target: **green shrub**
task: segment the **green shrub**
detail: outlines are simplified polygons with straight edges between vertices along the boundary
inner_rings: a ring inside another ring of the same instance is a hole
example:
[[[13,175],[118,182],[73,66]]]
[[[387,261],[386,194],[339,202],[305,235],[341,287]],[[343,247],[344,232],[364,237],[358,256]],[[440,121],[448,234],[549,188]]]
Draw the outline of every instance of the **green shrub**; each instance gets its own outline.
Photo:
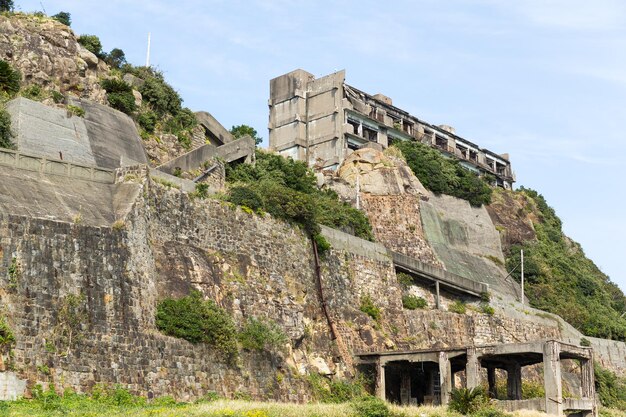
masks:
[[[15,343],[15,338],[14,334],[12,330],[9,326],[4,316],[0,316],[0,350],[5,352],[11,349],[11,348]]]
[[[102,45],[100,39],[95,35],[89,35],[85,34],[80,36],[78,39],[78,43],[86,49],[91,52],[99,58],[103,58]]]
[[[407,288],[413,285],[414,285],[414,280],[412,276],[408,274],[400,272],[396,272],[396,276],[399,284],[405,288]]]
[[[391,417],[391,413],[386,403],[382,400],[376,397],[369,396],[361,398],[355,401],[351,404],[356,413],[357,417]]]
[[[404,295],[402,298],[402,304],[404,308],[409,310],[422,309],[427,307],[427,302],[424,298],[411,295]]]
[[[465,314],[467,309],[466,303],[460,300],[456,300],[455,302],[451,304],[448,308],[449,311],[459,314]]]
[[[427,145],[412,141],[396,141],[392,144],[401,151],[408,165],[423,185],[434,193],[450,195],[467,200],[474,206],[489,204],[491,200],[492,188],[482,179],[472,172],[462,167],[457,160],[444,158],[440,152]]]
[[[12,97],[19,92],[20,88],[21,77],[21,73],[17,70],[13,69],[11,65],[6,61],[0,59],[0,91],[6,94],[7,96]]]
[[[261,351],[265,350],[269,351],[282,350],[288,339],[287,337],[277,324],[271,321],[264,319],[249,318],[243,328],[238,335],[239,342],[244,349]]]
[[[594,369],[595,373],[595,385],[598,396],[602,404],[606,407],[614,408],[623,410],[626,409],[626,378],[620,378],[614,373],[596,364]]]
[[[373,320],[378,321],[381,319],[381,312],[380,308],[375,305],[370,295],[366,295],[361,298],[360,311],[361,311],[371,317]]]
[[[256,211],[263,208],[263,202],[257,192],[250,188],[245,186],[237,186],[230,188],[228,196],[228,201],[240,206],[244,206]]]
[[[68,105],[67,107],[68,113],[69,113],[78,117],[84,117],[85,113],[84,109],[80,107],[73,105]]]
[[[187,108],[180,109],[180,110],[170,118],[169,118],[165,124],[165,130],[167,133],[178,134],[185,131],[189,130],[197,125],[197,120],[195,114],[191,110]]]
[[[119,407],[126,407],[141,406],[146,404],[145,398],[134,395],[119,384],[113,385],[104,384],[100,383],[101,384],[96,384],[92,390],[91,396],[97,403],[111,405]]]
[[[586,347],[590,347],[591,345],[591,344],[590,340],[584,337],[580,339],[580,346]]]
[[[326,253],[327,251],[331,249],[331,244],[326,240],[322,234],[318,233],[314,234],[313,233],[313,238],[317,247],[318,255],[322,255]]]
[[[114,78],[106,79],[101,81],[101,85],[107,93],[107,100],[112,107],[127,114],[133,113],[136,109],[135,97],[132,92],[132,87],[122,80]]]
[[[503,411],[492,406],[486,406],[479,409],[471,414],[472,417],[513,417],[513,414]]]
[[[170,85],[166,83],[161,73],[152,70],[144,71],[138,76],[144,80],[144,84],[139,89],[145,103],[149,104],[153,111],[160,117],[167,115],[176,115],[182,110],[181,107],[182,100],[179,95]]]
[[[158,119],[156,114],[152,111],[148,110],[139,114],[137,118],[137,121],[141,128],[143,128],[146,132],[150,133],[154,133]]]
[[[42,96],[42,92],[43,92],[40,86],[36,84],[33,84],[29,86],[22,89],[21,94],[22,96],[31,100],[39,101],[43,98]]]
[[[56,20],[61,23],[67,26],[71,26],[71,17],[70,13],[62,11],[52,16],[52,19]]]
[[[480,307],[480,311],[483,313],[491,316],[495,314],[495,310],[493,307],[486,303],[481,303]]]
[[[340,201],[335,193],[331,191],[322,191],[317,188],[315,174],[302,162],[256,150],[256,165],[242,164],[234,166],[226,165],[226,180],[236,187],[245,187],[254,191],[259,198],[262,205],[262,209],[275,217],[299,224],[308,232],[313,234],[318,233],[319,224],[341,229],[362,238],[373,240],[371,226],[366,216],[360,211]],[[241,204],[232,198],[230,201],[236,204]]]
[[[342,403],[361,398],[365,393],[363,382],[360,378],[352,381],[344,380],[333,380],[315,373],[309,375],[307,379],[314,397],[318,401],[324,403]]]
[[[453,388],[448,406],[450,410],[458,412],[464,415],[472,414],[487,406],[489,402],[488,397],[482,387],[476,387],[471,389],[465,388]]]
[[[14,135],[11,126],[11,118],[9,113],[4,107],[0,107],[0,147],[12,149],[14,145],[12,141]]]
[[[204,199],[208,197],[209,187],[210,186],[206,183],[197,183],[195,187],[195,190],[194,195],[200,199]]]
[[[201,294],[197,291],[192,291],[190,295],[177,299],[168,298],[158,303],[156,317],[156,325],[159,330],[168,335],[184,339],[192,343],[206,343],[219,349],[231,359],[237,355],[236,334],[236,329],[229,314],[219,307],[211,300],[203,300]]]
[[[52,90],[51,92],[51,96],[54,102],[58,104],[63,102],[65,98],[64,95],[59,92],[55,90]]]

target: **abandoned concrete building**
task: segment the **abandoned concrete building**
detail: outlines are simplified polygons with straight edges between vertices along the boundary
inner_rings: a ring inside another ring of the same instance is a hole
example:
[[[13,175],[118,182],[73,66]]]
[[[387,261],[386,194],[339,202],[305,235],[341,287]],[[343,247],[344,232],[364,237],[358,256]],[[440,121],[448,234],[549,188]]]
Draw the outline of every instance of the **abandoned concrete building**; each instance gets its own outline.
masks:
[[[452,127],[443,125],[438,126],[426,122],[393,105],[391,99],[381,94],[370,95],[345,83],[345,71],[340,71],[317,79],[306,71],[299,69],[270,80],[269,149],[297,160],[305,161],[311,166],[334,169],[354,150],[366,146],[379,146],[383,148],[398,140],[416,140],[431,146],[446,156],[458,159],[462,166],[478,174],[489,174],[494,176],[496,185],[510,189],[516,180],[507,154],[497,154],[479,146],[457,135]]]
[[[453,387],[461,385],[471,388],[479,386],[482,380],[487,380],[490,397],[497,398],[496,369],[506,371],[506,400],[498,400],[498,406],[509,411],[524,409],[538,410],[554,415],[578,413],[583,416],[597,415],[592,349],[550,340],[541,342],[506,344],[487,346],[409,351],[392,351],[358,354],[360,370],[374,376],[376,396],[403,405],[415,404],[442,405],[448,404]],[[545,398],[522,399],[522,367],[542,364]],[[572,398],[564,398],[561,370],[561,361],[570,359],[579,362],[580,392],[567,394]]]

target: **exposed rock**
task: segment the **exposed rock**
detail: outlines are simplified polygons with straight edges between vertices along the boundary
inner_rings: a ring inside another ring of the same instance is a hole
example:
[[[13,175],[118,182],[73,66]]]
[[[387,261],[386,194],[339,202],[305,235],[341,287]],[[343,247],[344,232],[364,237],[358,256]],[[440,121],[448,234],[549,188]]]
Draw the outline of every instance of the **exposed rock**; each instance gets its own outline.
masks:
[[[0,15],[0,58],[8,61],[23,74],[24,81],[29,84],[36,84],[48,90],[57,90],[64,94],[70,93],[79,97],[106,104],[105,92],[98,83],[99,78],[107,74],[109,69],[107,65],[93,54],[78,44],[76,35],[64,25],[52,19],[20,14],[16,14],[9,17]]]
[[[519,244],[537,239],[533,223],[539,221],[538,212],[532,201],[521,194],[505,190],[497,189],[492,196],[492,202],[487,208],[490,216],[496,228],[500,233],[503,249],[506,253],[512,245]]]

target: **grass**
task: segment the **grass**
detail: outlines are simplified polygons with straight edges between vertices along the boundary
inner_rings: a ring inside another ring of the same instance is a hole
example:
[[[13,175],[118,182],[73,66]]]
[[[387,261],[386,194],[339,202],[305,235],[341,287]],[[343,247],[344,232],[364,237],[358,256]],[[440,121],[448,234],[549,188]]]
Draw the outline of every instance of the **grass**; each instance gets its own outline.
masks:
[[[194,417],[351,417],[356,417],[351,403],[331,404],[314,403],[308,404],[300,404],[219,399],[215,401],[192,404],[178,404],[161,399],[148,404],[118,406],[101,402],[81,396],[75,396],[70,399],[64,399],[58,404],[52,403],[45,405],[40,401],[24,400],[13,402],[0,402],[0,415],[12,417],[54,417],[58,416],[77,417],[173,417],[177,416]],[[388,405],[392,416],[413,417],[462,417],[457,413],[449,411],[446,407],[416,406],[403,407],[395,405]],[[535,411],[522,410],[511,414],[515,417],[546,417],[546,414]],[[600,414],[604,416],[626,416],[623,411],[602,408]]]

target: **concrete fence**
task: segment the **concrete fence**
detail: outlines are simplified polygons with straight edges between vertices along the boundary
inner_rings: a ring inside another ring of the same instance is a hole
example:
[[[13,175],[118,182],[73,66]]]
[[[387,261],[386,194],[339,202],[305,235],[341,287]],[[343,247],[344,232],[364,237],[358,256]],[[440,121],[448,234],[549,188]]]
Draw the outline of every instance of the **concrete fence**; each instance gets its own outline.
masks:
[[[53,159],[29,155],[7,149],[0,149],[0,165],[8,166],[20,169],[37,172],[43,174],[64,176],[84,180],[102,183],[113,184],[115,181],[115,175],[114,171],[100,168],[73,164],[59,159]]]

